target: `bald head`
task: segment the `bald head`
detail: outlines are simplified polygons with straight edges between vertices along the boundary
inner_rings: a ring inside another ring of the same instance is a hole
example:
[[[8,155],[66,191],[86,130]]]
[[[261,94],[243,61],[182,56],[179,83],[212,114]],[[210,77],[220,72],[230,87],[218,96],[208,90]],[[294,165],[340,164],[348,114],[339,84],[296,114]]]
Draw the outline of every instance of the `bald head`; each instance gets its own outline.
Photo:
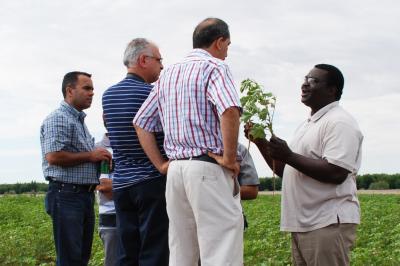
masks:
[[[230,38],[230,35],[228,26],[223,20],[216,18],[207,18],[198,24],[193,33],[193,48],[208,48],[216,40],[220,38],[226,39]]]

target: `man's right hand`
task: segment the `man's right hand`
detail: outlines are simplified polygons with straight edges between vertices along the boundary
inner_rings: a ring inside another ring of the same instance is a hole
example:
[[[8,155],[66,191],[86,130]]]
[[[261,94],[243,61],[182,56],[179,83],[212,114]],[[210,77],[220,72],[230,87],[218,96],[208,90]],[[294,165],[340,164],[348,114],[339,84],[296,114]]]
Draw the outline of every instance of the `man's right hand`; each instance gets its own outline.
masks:
[[[233,171],[234,175],[233,177],[237,177],[239,175],[240,169],[240,163],[236,161],[232,162],[227,162],[225,158],[224,160],[224,157],[213,153],[212,152],[208,152],[208,156],[216,160],[218,164],[232,171]]]
[[[259,138],[255,139],[251,137],[250,132],[251,129],[253,125],[251,122],[245,124],[244,129],[244,133],[246,137],[256,145],[265,160],[270,168],[279,176],[282,177],[285,164],[285,163],[276,160],[274,161],[273,159],[271,147],[272,142],[271,142],[264,138]],[[277,153],[278,147],[278,143],[277,143],[273,146],[276,147],[273,154],[276,155]],[[272,137],[273,141],[275,142],[279,139],[275,137]],[[281,144],[280,140],[279,142],[278,140],[279,144]],[[278,158],[282,159],[282,156]],[[286,152],[285,155],[287,154]]]
[[[170,161],[166,161],[162,163],[158,168],[159,172],[164,175],[167,175],[167,173]]]
[[[95,188],[99,191],[104,195],[110,200],[112,200],[112,179],[106,178],[100,178],[100,184]]]
[[[253,141],[253,139],[251,135],[250,134],[251,128],[252,130],[253,123],[249,122],[247,122],[244,126],[244,133],[245,137],[251,141]]]
[[[96,149],[90,152],[90,161],[93,162],[97,162],[105,160],[107,161],[111,161],[112,157],[111,153],[104,148],[96,148]]]
[[[264,138],[260,138],[254,139],[250,133],[251,129],[252,129],[253,123],[249,122],[247,122],[244,126],[244,133],[245,137],[257,145],[258,147],[262,146],[267,147],[269,143],[269,141],[268,140]]]

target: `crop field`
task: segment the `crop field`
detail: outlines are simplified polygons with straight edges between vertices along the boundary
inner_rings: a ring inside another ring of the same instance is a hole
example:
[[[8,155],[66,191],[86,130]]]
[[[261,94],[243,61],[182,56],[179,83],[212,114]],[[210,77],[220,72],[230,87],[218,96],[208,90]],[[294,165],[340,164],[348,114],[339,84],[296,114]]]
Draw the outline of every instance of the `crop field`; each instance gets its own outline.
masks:
[[[42,196],[5,196],[0,198],[0,265],[54,265],[55,255],[52,239],[51,221],[49,217],[44,211]],[[356,245],[351,254],[351,265],[400,265],[400,195],[371,195],[363,194],[359,196],[362,210],[362,221],[358,229]],[[260,195],[257,200],[244,202],[244,209],[248,218],[250,226],[245,233],[245,265],[249,266],[256,265],[291,265],[290,250],[290,234],[279,232],[280,206],[280,195]],[[102,265],[103,253],[99,237],[95,234],[90,265]]]

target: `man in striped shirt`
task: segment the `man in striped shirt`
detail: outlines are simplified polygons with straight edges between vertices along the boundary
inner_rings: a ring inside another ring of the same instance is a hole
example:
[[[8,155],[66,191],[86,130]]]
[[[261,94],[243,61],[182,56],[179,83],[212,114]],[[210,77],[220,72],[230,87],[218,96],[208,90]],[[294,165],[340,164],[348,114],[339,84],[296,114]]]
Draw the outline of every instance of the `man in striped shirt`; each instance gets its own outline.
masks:
[[[200,256],[202,265],[243,265],[243,224],[242,209],[240,204],[239,185],[236,178],[239,171],[239,164],[236,160],[239,120],[241,110],[237,93],[230,70],[223,60],[227,57],[230,36],[228,26],[224,21],[216,18],[208,18],[198,25],[193,34],[193,50],[180,62],[171,66],[163,72],[149,96],[138,112],[133,122],[137,131],[140,142],[147,155],[157,168],[161,169],[165,162],[155,142],[152,134],[161,123],[165,135],[164,148],[170,160],[168,172],[166,195],[168,216],[170,220],[169,231],[170,265],[197,265]],[[209,151],[216,155],[208,156]]]
[[[157,170],[147,157],[141,147],[132,123],[133,118],[152,89],[151,83],[156,81],[163,67],[162,60],[158,47],[154,43],[142,38],[136,38],[129,43],[124,54],[124,61],[128,74],[123,80],[106,90],[102,99],[103,110],[115,162],[113,181],[113,195],[115,203],[117,219],[117,229],[121,244],[120,265],[142,265],[140,266],[168,265],[168,217],[166,212],[165,197],[166,170],[168,164],[167,159],[162,167]],[[161,132],[152,135],[154,141],[159,149],[162,149],[163,136]],[[160,126],[158,131],[163,130]]]

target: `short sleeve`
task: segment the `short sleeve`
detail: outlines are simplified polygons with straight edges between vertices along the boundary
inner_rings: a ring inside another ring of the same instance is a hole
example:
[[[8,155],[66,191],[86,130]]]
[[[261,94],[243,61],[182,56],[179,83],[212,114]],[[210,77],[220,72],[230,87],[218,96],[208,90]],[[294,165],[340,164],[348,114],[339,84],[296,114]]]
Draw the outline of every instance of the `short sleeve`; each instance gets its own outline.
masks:
[[[152,132],[162,132],[162,126],[159,114],[158,105],[158,100],[157,85],[151,91],[148,97],[143,103],[135,116],[133,120],[133,124],[147,131]]]
[[[234,84],[232,75],[227,65],[223,64],[219,64],[211,71],[208,84],[207,93],[208,100],[215,106],[219,116],[223,114],[225,110],[231,107],[237,107],[241,110],[239,96]]]
[[[243,159],[242,160],[240,164],[240,170],[238,178],[240,185],[259,185],[259,178],[252,158],[249,152],[245,147],[244,145],[240,144],[238,144],[238,150]]]
[[[59,115],[60,116],[55,116],[51,118],[44,121],[41,132],[43,141],[43,149],[44,155],[51,152],[55,152],[63,150],[66,146],[70,146],[70,139],[68,135],[69,129],[69,124],[67,118]]]
[[[323,150],[322,156],[330,163],[339,166],[348,170],[351,172],[357,172],[360,166],[361,154],[361,148],[363,137],[360,131],[356,128],[351,125],[341,122],[331,124],[327,129],[323,141]]]

